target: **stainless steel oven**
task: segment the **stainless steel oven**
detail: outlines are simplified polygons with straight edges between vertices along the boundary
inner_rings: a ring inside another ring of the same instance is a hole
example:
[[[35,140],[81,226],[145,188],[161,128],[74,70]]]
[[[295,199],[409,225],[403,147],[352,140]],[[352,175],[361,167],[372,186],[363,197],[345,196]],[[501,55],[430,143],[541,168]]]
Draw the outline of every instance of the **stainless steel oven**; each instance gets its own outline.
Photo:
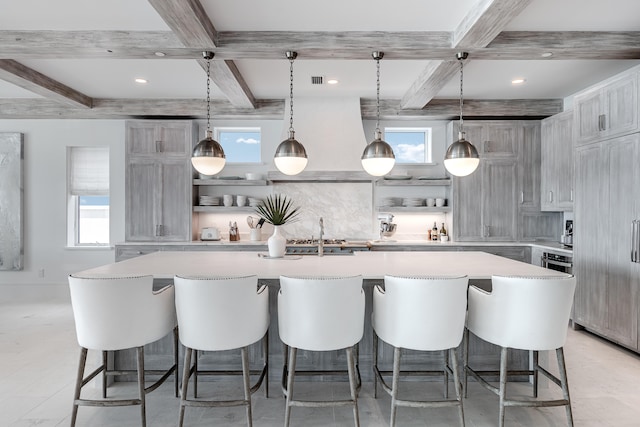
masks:
[[[542,256],[542,266],[545,268],[554,270],[559,271],[565,273],[572,274],[572,256],[567,254],[561,254],[546,252],[544,252]]]

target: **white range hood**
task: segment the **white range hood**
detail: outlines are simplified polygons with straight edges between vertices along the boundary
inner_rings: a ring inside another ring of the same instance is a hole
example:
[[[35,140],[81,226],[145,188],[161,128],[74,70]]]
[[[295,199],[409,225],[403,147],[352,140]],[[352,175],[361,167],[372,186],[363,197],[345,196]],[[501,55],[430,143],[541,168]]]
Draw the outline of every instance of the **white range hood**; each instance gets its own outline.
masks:
[[[363,171],[360,158],[364,149],[368,142],[363,129],[359,98],[347,98],[343,97],[329,98],[309,98],[294,98],[293,108],[295,137],[305,147],[309,160],[305,171]],[[290,109],[287,101],[281,136],[282,141],[288,138]]]

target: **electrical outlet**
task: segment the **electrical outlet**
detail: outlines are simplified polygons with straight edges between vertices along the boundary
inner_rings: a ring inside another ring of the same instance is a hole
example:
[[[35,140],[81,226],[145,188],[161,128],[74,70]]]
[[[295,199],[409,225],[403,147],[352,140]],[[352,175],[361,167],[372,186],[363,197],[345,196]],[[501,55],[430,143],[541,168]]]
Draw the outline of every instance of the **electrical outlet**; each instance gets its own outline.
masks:
[[[45,277],[45,270],[43,269],[39,269],[38,272],[38,277],[43,278]]]

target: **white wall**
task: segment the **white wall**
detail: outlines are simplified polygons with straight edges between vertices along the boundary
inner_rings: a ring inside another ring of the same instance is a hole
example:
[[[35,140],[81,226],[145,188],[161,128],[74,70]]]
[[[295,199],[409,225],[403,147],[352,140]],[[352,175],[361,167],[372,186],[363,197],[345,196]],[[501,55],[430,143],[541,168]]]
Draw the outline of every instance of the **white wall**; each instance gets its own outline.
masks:
[[[57,293],[62,287],[66,292],[67,274],[111,262],[115,259],[113,249],[66,249],[66,146],[108,146],[110,150],[111,242],[124,240],[124,136],[124,120],[0,120],[0,132],[19,132],[24,134],[24,213],[24,271],[0,271],[0,286],[11,294],[31,293],[49,296],[54,288]],[[37,274],[44,269],[44,278]]]

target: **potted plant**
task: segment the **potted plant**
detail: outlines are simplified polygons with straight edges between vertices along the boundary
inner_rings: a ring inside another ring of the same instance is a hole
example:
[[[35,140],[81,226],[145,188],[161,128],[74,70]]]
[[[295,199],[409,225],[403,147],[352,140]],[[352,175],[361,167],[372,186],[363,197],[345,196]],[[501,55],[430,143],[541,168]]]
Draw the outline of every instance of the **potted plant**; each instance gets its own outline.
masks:
[[[274,258],[278,258],[283,257],[286,249],[286,240],[281,231],[280,226],[293,222],[298,220],[299,211],[300,207],[294,207],[292,201],[284,195],[277,194],[266,196],[256,208],[256,213],[268,223],[274,225],[274,231],[272,236],[268,238],[269,257]]]

